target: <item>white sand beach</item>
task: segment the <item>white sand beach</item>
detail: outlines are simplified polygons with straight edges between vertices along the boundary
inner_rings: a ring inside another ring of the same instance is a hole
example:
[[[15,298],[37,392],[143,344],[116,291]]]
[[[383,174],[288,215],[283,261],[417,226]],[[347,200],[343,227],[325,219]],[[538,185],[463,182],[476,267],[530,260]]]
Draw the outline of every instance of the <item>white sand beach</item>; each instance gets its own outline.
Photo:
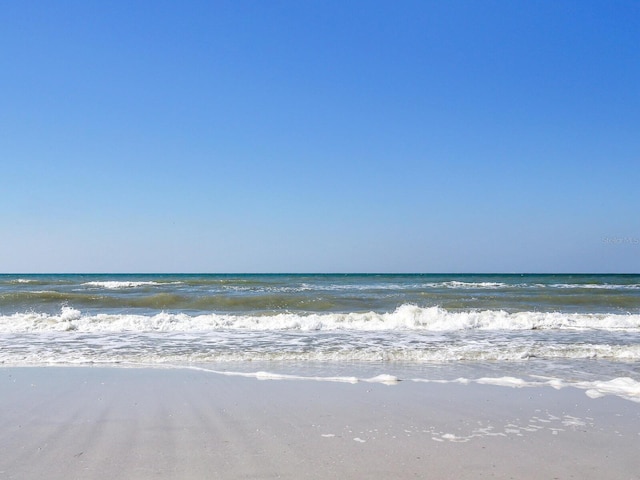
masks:
[[[582,390],[541,387],[522,389],[495,386],[401,382],[393,386],[365,383],[312,382],[231,377],[193,370],[65,367],[0,368],[0,477],[4,479],[131,479],[394,478],[475,479],[479,478],[640,479],[640,404],[616,397],[588,398]]]

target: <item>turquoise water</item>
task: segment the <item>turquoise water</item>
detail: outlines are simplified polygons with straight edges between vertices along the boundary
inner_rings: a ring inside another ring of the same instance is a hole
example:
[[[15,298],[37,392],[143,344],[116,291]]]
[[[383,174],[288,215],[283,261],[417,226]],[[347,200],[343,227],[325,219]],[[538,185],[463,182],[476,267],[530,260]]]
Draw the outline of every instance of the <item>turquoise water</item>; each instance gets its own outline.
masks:
[[[316,313],[335,312],[388,312],[406,304],[428,307],[438,306],[451,311],[499,309],[511,312],[538,311],[573,313],[640,313],[640,276],[633,275],[296,275],[277,274],[273,275],[0,275],[0,314],[28,311],[55,313],[64,305],[92,313],[135,312],[150,314],[158,311],[200,313],[225,313],[267,315],[282,312]]]
[[[260,367],[280,371],[318,370],[347,373],[352,369],[379,371],[409,370],[439,375],[453,367],[548,375],[595,378],[630,377],[640,381],[640,275],[244,275],[0,275],[0,362],[6,365],[72,365],[83,364],[134,365],[215,365],[246,370]]]

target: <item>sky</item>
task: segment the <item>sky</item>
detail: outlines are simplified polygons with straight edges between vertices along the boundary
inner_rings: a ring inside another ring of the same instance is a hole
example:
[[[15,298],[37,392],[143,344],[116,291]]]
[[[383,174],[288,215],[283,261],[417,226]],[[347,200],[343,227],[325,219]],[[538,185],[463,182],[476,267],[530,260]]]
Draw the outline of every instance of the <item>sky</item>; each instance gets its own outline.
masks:
[[[2,1],[0,14],[0,273],[81,272],[497,272],[640,272],[640,3],[636,0],[439,1],[315,0],[149,1]]]

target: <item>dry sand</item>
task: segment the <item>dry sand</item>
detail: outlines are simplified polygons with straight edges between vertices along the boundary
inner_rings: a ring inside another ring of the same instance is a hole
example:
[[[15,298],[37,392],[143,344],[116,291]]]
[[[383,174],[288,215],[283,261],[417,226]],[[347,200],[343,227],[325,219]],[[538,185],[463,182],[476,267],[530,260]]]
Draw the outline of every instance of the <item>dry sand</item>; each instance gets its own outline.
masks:
[[[558,391],[548,387],[520,389],[493,386],[402,382],[393,386],[363,383],[354,384],[228,377],[194,370],[103,368],[1,368],[0,373],[0,479],[242,479],[415,478],[446,479],[512,478],[517,479],[640,479],[640,404],[614,397],[590,399],[581,391],[569,388]]]

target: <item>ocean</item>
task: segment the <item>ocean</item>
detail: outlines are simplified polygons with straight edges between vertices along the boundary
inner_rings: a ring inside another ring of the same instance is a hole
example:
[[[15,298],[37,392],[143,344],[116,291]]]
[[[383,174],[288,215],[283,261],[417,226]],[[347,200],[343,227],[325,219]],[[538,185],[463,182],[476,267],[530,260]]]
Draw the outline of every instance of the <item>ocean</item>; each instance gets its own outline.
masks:
[[[467,381],[491,378],[515,386],[539,384],[582,386],[595,392],[611,392],[640,400],[640,275],[437,274],[259,274],[46,274],[38,275],[0,275],[0,364],[7,366],[90,365],[196,368],[262,378],[327,378],[353,381],[376,378],[382,381]]]

